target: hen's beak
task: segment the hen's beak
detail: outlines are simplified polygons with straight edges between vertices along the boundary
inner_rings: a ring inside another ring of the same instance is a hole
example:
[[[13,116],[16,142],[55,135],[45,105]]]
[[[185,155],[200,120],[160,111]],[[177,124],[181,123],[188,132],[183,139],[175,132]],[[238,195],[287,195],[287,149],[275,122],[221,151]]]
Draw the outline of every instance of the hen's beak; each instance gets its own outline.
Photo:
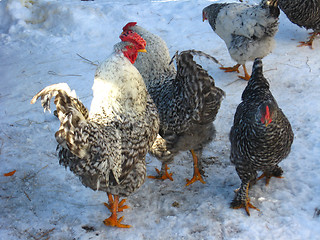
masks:
[[[204,11],[202,14],[202,21],[205,22],[203,21],[207,20],[206,13]]]
[[[145,49],[142,49],[138,50],[138,52],[147,52],[147,50]]]

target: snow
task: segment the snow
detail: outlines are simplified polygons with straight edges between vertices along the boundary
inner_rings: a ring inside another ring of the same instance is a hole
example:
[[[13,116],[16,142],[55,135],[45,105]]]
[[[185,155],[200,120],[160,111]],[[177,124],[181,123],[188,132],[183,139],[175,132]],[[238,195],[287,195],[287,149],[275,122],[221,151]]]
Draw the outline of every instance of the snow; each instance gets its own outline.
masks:
[[[216,140],[205,148],[203,159],[206,173],[205,184],[198,182],[185,188],[185,178],[190,178],[193,172],[191,153],[181,153],[170,166],[175,181],[159,181],[148,179],[138,191],[126,199],[130,209],[124,211],[124,223],[133,225],[129,230],[107,227],[101,222],[111,214],[103,204],[107,199],[105,192],[95,192],[83,186],[75,175],[59,165],[55,151],[56,143],[54,135],[60,124],[52,114],[44,114],[39,102],[30,106],[30,99],[44,87],[54,83],[67,82],[86,106],[90,106],[94,73],[96,66],[80,58],[78,54],[96,63],[103,61],[111,52],[124,25],[131,21],[137,21],[139,25],[159,35],[167,42],[171,55],[177,50],[197,49],[216,57],[224,66],[231,66],[235,64],[229,55],[224,43],[211,29],[208,22],[202,23],[202,9],[215,1],[156,0],[152,1],[134,0],[115,1],[107,0],[84,1],[74,0],[0,0],[0,145],[1,181],[0,196],[0,239],[208,239],[320,239],[320,129],[320,86],[319,39],[315,40],[313,51],[308,47],[297,48],[298,41],[306,40],[309,32],[293,24],[281,13],[279,31],[275,37],[277,45],[273,52],[263,59],[265,75],[270,83],[272,92],[292,125],[295,137],[290,155],[280,165],[284,171],[284,179],[272,178],[268,187],[261,180],[249,190],[251,201],[260,211],[251,210],[251,217],[247,216],[243,209],[238,210],[230,209],[229,205],[240,182],[233,165],[229,161],[230,145],[228,135],[235,111],[247,82],[238,79],[236,73],[225,73],[218,69],[218,65],[205,59],[196,59],[214,78],[217,85],[227,93],[215,122],[217,133]],[[160,168],[160,162],[147,154],[147,170],[149,175],[155,175],[155,167]],[[13,176],[2,175],[17,169]],[[248,63],[247,68],[251,70],[252,63]]]

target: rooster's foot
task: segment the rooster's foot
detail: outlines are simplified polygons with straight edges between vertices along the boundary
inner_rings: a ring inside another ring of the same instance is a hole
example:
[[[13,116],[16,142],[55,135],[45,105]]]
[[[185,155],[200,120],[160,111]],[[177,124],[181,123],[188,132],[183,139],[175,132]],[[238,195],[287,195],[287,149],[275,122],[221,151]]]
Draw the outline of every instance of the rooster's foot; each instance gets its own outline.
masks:
[[[102,222],[107,226],[109,226],[121,228],[129,228],[132,226],[130,225],[121,224],[121,220],[122,221],[124,217],[123,216],[118,219],[117,220],[117,216],[112,214],[109,218],[106,219]]]
[[[123,205],[125,201],[124,198],[120,203],[119,201],[119,197],[118,195],[114,195],[114,199],[113,196],[111,193],[107,193],[108,195],[109,203],[104,203],[104,204],[111,212],[111,216],[103,221],[103,223],[107,226],[117,227],[122,228],[129,228],[132,226],[121,224],[121,222],[124,218],[123,216],[118,219],[117,216],[117,212],[120,212],[129,207],[125,205]]]

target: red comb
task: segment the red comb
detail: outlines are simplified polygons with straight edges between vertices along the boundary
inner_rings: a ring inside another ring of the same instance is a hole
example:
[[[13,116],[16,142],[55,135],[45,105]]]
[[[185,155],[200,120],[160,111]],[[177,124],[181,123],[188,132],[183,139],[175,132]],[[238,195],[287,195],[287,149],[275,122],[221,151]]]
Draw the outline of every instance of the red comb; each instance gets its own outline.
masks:
[[[146,45],[146,41],[138,34],[130,30],[124,32],[119,36],[122,41],[125,42],[130,42],[134,44],[135,44],[142,49],[144,49]]]
[[[136,22],[130,22],[128,23],[124,26],[122,30],[125,31],[129,30],[129,28],[136,25],[138,23]]]

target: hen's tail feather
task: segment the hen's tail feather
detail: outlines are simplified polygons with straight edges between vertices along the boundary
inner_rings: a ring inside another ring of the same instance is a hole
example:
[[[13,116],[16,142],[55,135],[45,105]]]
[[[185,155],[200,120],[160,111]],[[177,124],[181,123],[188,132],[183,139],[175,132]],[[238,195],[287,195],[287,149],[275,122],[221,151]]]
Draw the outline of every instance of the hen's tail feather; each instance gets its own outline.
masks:
[[[195,101],[190,102],[190,108],[193,109],[194,114],[193,119],[201,124],[206,124],[212,122],[215,118],[218,111],[220,107],[221,102],[225,94],[223,90],[215,86],[214,79],[208,74],[209,73],[193,60],[193,56],[190,51],[183,51],[176,57],[177,65],[177,75],[176,79],[184,85],[185,93],[189,96],[194,96],[191,98]]]
[[[187,50],[182,52],[182,53],[186,52],[186,53],[188,52],[194,55],[203,56],[201,57],[206,57],[208,59],[213,61],[221,66],[223,66],[216,58],[204,52],[192,49],[193,50]]]
[[[54,102],[56,106],[57,110],[57,114],[60,121],[60,125],[59,129],[55,134],[56,139],[59,144],[65,148],[67,148],[74,154],[81,158],[85,156],[87,152],[87,144],[82,133],[83,128],[87,127],[87,121],[89,113],[83,104],[75,97],[75,93],[72,92],[69,87],[66,83],[61,83],[48,86],[35,95],[31,100],[31,104],[34,104],[39,97],[41,97],[41,102],[43,107],[45,111],[50,111],[50,100],[55,96]]]
[[[190,50],[186,50],[181,52],[180,55],[183,53],[189,53],[193,55],[202,56],[207,58],[208,59],[213,61],[218,64],[222,67],[224,66],[214,57],[204,52],[192,49]],[[176,52],[172,58],[169,64],[170,65],[173,61],[175,57],[176,59],[179,55],[178,51],[177,50]]]

